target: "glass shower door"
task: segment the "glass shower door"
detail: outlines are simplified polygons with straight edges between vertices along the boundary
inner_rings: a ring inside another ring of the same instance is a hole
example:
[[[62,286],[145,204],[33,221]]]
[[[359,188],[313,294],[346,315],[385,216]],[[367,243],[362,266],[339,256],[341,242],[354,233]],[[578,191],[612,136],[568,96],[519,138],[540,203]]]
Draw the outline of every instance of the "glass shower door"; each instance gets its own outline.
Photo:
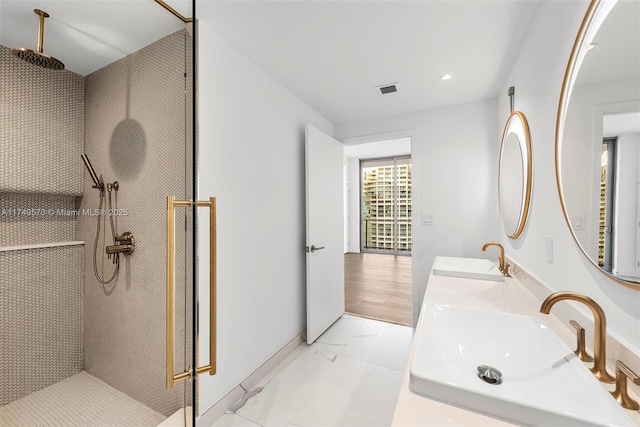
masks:
[[[177,11],[161,0],[155,0],[184,21],[188,33],[185,38],[184,103],[184,188],[172,187],[166,189],[166,266],[165,329],[165,375],[166,391],[179,393],[182,397],[181,407],[164,423],[170,425],[195,426],[198,413],[197,394],[197,375],[209,371],[198,365],[197,347],[198,315],[198,294],[196,284],[197,270],[196,223],[203,215],[198,216],[200,206],[209,207],[209,217],[215,233],[215,204],[213,200],[204,202],[196,201],[196,154],[197,147],[195,106],[196,74],[195,46],[193,22],[195,18],[195,0],[191,1],[191,9]],[[209,240],[215,245],[215,237]],[[197,227],[203,227],[198,223]]]

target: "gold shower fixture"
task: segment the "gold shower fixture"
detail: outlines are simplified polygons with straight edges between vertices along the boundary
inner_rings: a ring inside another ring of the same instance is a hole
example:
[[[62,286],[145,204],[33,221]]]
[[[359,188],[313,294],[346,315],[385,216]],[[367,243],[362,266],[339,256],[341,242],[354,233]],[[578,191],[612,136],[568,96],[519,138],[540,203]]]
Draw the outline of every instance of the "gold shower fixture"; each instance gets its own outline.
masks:
[[[64,64],[56,58],[43,53],[44,35],[44,20],[49,17],[48,13],[39,9],[34,9],[34,12],[39,16],[38,35],[38,42],[36,51],[24,48],[14,48],[12,51],[15,56],[27,62],[47,69],[60,70],[64,69]]]

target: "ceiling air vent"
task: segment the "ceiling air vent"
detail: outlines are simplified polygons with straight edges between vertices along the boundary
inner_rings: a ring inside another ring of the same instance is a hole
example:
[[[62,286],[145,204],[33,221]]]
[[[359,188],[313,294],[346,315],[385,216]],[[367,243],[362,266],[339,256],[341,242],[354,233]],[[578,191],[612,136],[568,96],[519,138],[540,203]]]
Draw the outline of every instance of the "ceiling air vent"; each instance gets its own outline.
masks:
[[[397,82],[378,86],[376,87],[376,91],[379,95],[383,95],[398,92],[398,83]]]

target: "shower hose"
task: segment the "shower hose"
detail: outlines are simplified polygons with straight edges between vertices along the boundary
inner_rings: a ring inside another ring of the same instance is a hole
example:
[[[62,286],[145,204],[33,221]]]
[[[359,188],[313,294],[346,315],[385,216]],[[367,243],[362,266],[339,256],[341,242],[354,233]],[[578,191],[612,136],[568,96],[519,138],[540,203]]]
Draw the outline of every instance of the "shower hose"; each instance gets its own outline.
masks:
[[[99,239],[104,212],[102,210],[103,202],[106,197],[104,188],[101,187],[99,197],[99,207],[97,221],[96,236],[94,242],[93,261],[94,273],[97,280],[102,284],[107,284],[113,281],[117,277],[119,270],[119,254],[117,253],[113,254],[114,257],[113,262],[115,264],[115,268],[110,278],[106,280],[104,278],[104,253],[102,256],[102,271],[103,277],[101,277],[98,271],[97,260],[98,241]],[[112,234],[113,244],[117,244],[116,240],[117,232],[117,217],[114,224],[114,212],[117,212],[117,191],[116,189],[115,202],[115,210],[112,209],[112,191],[109,187],[108,192],[108,210],[106,214],[109,216],[110,225]],[[103,233],[103,248],[105,237],[105,233]]]

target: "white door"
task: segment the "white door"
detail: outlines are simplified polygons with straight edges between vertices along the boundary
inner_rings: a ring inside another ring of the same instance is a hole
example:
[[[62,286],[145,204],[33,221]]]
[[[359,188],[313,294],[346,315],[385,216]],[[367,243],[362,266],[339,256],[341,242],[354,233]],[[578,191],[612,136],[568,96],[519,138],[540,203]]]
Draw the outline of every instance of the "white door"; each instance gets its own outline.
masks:
[[[307,315],[307,344],[312,343],[344,313],[344,268],[343,179],[343,147],[341,143],[308,123],[306,130],[306,244],[307,248],[306,261]]]
[[[635,234],[636,238],[636,246],[635,269],[636,275],[635,273],[636,278],[640,278],[640,181],[637,184],[637,199],[636,222]]]

